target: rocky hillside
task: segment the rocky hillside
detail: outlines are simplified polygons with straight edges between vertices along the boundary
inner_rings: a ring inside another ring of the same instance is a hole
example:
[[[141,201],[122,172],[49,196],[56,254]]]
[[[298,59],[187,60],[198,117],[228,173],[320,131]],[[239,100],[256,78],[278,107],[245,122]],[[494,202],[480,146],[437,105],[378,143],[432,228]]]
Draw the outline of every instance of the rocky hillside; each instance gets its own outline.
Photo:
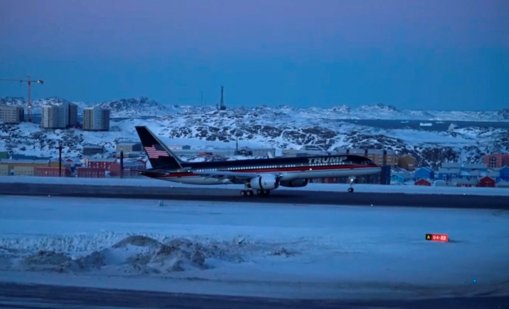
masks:
[[[393,150],[399,154],[409,153],[417,157],[419,164],[433,166],[445,161],[477,162],[484,154],[494,152],[509,152],[509,136],[508,129],[474,125],[459,127],[452,125],[447,130],[435,130],[427,128],[409,128],[402,125],[398,128],[385,129],[376,125],[357,124],[349,119],[393,119],[463,119],[476,118],[483,121],[502,121],[507,115],[507,110],[492,112],[401,111],[393,107],[380,104],[355,108],[340,106],[332,108],[296,108],[285,106],[271,107],[265,106],[232,108],[225,111],[218,111],[213,107],[173,106],[162,105],[147,98],[117,100],[100,104],[112,110],[111,132],[86,132],[79,129],[57,130],[41,130],[37,124],[27,123],[16,125],[0,124],[0,151],[5,150],[12,153],[47,156],[56,156],[56,145],[61,141],[64,145],[64,153],[68,156],[75,157],[80,156],[83,144],[87,143],[103,145],[110,154],[115,150],[115,141],[122,139],[137,140],[134,130],[134,125],[146,125],[171,143],[189,144],[196,148],[204,147],[210,144],[233,148],[237,140],[243,145],[254,147],[273,147],[279,149],[299,149],[305,145],[316,145],[330,152],[348,149],[384,149]],[[4,98],[2,102],[10,104],[18,104],[24,101],[18,98]],[[64,99],[51,98],[44,100],[45,104]]]

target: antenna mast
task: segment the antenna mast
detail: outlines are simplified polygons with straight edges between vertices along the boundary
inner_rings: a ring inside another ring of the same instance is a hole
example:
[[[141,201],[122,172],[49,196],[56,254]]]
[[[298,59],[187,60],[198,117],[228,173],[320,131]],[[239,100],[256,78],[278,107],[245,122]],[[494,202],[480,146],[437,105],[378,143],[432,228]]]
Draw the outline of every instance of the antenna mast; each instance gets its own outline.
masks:
[[[224,104],[224,86],[221,86],[221,94],[220,101],[219,110],[226,110],[226,106]]]

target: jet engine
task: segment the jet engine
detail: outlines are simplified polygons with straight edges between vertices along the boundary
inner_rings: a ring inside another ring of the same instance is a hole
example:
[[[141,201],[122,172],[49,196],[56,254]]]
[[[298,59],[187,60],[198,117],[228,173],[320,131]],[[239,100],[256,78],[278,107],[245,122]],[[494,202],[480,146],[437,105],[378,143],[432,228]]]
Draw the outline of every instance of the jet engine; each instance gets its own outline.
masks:
[[[274,175],[268,174],[264,174],[264,175],[257,177],[251,179],[249,184],[252,189],[261,190],[268,190],[275,189],[279,186],[279,182],[276,176]]]
[[[294,180],[281,181],[280,184],[281,186],[288,187],[303,187],[307,185],[308,183],[308,179],[292,179]]]

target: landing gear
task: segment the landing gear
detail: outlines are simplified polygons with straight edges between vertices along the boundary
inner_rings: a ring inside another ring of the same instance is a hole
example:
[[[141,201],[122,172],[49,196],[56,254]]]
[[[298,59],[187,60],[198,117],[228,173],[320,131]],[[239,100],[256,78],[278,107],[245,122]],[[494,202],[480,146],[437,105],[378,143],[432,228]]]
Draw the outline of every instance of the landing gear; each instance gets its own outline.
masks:
[[[251,190],[242,190],[240,191],[241,195],[241,196],[246,197],[250,197],[254,195],[254,192]]]
[[[350,176],[349,179],[349,189],[348,187],[347,192],[352,193],[354,192],[353,184],[355,183],[356,179],[356,177],[354,176]]]
[[[270,195],[270,190],[266,190],[262,189],[261,190],[257,190],[257,195],[260,196],[266,196]]]
[[[251,197],[255,195],[255,191],[254,191],[250,189],[246,189],[240,191],[241,196],[246,197]],[[256,195],[259,196],[266,196],[270,195],[270,190],[260,189],[258,190],[256,190]]]

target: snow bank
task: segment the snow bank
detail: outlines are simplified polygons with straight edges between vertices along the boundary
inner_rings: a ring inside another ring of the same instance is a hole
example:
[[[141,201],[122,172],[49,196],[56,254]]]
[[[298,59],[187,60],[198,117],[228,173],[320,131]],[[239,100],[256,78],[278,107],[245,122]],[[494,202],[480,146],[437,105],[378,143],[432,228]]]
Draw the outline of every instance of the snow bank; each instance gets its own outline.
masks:
[[[143,274],[162,275],[194,269],[211,269],[222,263],[240,263],[245,261],[246,257],[255,254],[286,257],[297,253],[278,244],[262,243],[255,243],[243,237],[235,237],[228,241],[219,241],[208,239],[177,237],[173,238],[159,235],[126,235],[119,233],[110,235],[95,234],[91,235],[29,237],[15,238],[0,238],[0,260],[2,264],[0,269],[11,271],[46,271],[64,273],[77,273],[101,271],[110,275],[139,275]],[[112,245],[112,239],[121,239]]]
[[[374,297],[430,297],[508,294],[509,273],[509,212],[502,210],[484,210],[371,207],[285,205],[194,201],[165,201],[163,208],[154,200],[140,200],[4,196],[0,201],[0,277],[2,281],[64,284],[114,288],[129,288],[176,292],[301,298]],[[424,240],[425,233],[448,233],[449,243],[435,243]]]
[[[23,248],[12,249],[12,247],[5,249],[12,253],[3,255],[3,259],[9,267],[3,267],[9,270],[26,271],[81,272],[104,270],[110,274],[158,274],[185,270],[191,268],[206,268],[205,259],[215,256],[215,251],[208,247],[184,238],[178,238],[162,243],[150,237],[141,235],[132,235],[107,248],[92,251],[91,253],[79,256],[74,256],[66,250],[55,250],[56,248],[48,248],[36,250]]]

